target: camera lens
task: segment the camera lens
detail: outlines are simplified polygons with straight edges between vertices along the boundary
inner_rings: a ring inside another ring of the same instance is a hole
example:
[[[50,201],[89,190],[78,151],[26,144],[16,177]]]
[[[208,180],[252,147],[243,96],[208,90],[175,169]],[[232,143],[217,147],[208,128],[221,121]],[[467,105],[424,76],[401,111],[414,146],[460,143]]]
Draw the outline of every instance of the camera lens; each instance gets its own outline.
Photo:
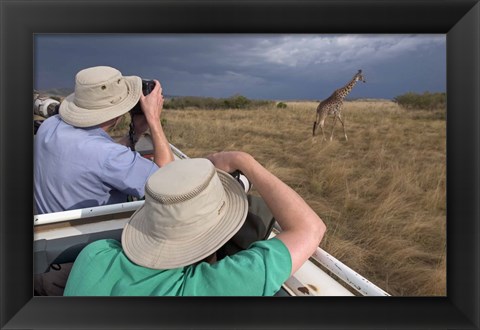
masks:
[[[151,93],[155,86],[155,81],[151,80],[142,80],[142,89],[143,93],[145,96]]]

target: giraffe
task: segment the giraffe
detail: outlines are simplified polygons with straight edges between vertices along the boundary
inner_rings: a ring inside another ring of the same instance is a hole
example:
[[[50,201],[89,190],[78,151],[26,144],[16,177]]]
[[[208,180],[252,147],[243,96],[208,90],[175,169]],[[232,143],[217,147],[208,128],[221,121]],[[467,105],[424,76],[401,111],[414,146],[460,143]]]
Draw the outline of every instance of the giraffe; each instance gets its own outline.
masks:
[[[358,70],[358,71],[349,83],[345,85],[345,86],[334,91],[331,96],[321,102],[318,106],[316,112],[316,120],[313,125],[313,137],[319,124],[322,131],[323,136],[323,140],[325,140],[324,127],[325,120],[329,114],[334,116],[332,129],[330,137],[330,141],[332,140],[333,136],[334,129],[336,122],[337,117],[341,123],[344,131],[345,140],[348,141],[347,135],[345,129],[344,121],[341,116],[341,112],[343,104],[343,99],[347,96],[358,81],[362,81],[365,83],[366,81],[362,73],[362,70]]]

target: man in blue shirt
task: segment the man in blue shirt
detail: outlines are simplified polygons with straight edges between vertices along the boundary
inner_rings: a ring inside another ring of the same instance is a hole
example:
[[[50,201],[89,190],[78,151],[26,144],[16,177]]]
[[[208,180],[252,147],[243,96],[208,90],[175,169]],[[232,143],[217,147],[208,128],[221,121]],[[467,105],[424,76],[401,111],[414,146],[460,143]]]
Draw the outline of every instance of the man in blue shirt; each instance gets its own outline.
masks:
[[[45,120],[38,130],[34,140],[34,189],[35,213],[41,214],[125,202],[128,196],[143,197],[145,184],[151,174],[174,159],[170,146],[162,128],[160,118],[164,101],[160,84],[156,79],[154,88],[148,96],[143,95],[141,78],[136,76],[122,76],[121,72],[105,65],[81,70],[76,76],[74,93],[66,97],[60,105],[59,114]],[[117,143],[107,133],[118,124],[124,114],[128,112],[139,102],[143,115],[134,115],[135,133],[134,140],[139,138],[149,128],[153,145],[153,162],[143,157],[129,148],[130,139],[126,138]],[[63,264],[61,271],[51,271],[34,277],[36,294],[45,295],[61,295],[70,269],[71,264]]]
[[[160,118],[163,106],[162,90],[159,82],[155,80],[155,87],[149,95],[143,96],[141,78],[134,76],[124,76],[114,68],[102,66],[81,70],[76,76],[75,92],[67,97],[60,105],[59,114],[44,121],[35,136],[34,153],[34,193],[36,213],[47,213],[123,202],[127,202],[127,196],[143,197],[145,184],[149,176],[162,166],[173,160],[173,155],[160,123]],[[144,115],[134,116],[137,138],[149,128],[153,142],[154,156],[153,162],[128,148],[129,140],[124,138],[119,145],[107,133],[117,125],[123,115],[132,109],[139,101]]]

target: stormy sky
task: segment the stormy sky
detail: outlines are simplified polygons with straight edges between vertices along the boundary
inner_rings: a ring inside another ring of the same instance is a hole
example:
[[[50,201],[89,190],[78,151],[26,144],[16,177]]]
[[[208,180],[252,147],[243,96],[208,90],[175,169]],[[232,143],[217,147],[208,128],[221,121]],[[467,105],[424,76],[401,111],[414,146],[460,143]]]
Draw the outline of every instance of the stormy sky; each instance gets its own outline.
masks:
[[[327,97],[336,89],[345,85],[358,70],[362,69],[367,82],[356,86],[350,94],[349,98],[381,98],[390,99],[407,92],[446,92],[446,35],[395,35],[391,34],[367,35],[287,34],[152,34],[148,35],[114,34],[71,35],[67,34],[39,34],[34,36],[34,88],[42,91],[54,88],[73,88],[75,74],[83,68],[100,65],[107,65],[117,68],[125,75],[137,75],[143,78],[156,78],[161,82],[165,95],[176,96],[194,96],[227,97],[238,94],[254,99],[292,100],[297,99],[319,100]]]

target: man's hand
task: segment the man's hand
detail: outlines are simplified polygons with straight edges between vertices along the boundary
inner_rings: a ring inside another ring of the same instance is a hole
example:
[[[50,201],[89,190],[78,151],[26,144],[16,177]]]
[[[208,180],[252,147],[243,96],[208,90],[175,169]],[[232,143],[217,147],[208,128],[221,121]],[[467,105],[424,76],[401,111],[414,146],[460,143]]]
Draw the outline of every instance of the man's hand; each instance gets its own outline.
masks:
[[[228,173],[232,173],[236,170],[244,170],[243,168],[248,161],[248,158],[252,158],[250,155],[244,152],[236,151],[232,151],[228,152],[220,152],[209,155],[206,158],[210,160],[214,165],[215,167]]]
[[[140,104],[144,114],[144,118],[150,131],[154,152],[154,162],[160,167],[174,160],[174,157],[169,144],[162,127],[160,119],[163,107],[164,100],[161,86],[158,80],[155,80],[155,87],[149,95],[145,96],[142,93],[140,97]],[[145,123],[141,122],[143,116],[138,116],[140,121],[138,125],[144,125],[139,128],[138,133],[141,128],[145,128]],[[134,123],[136,126],[137,122],[134,117]]]
[[[163,107],[164,100],[161,86],[158,80],[154,80],[155,82],[155,86],[151,93],[146,96],[142,93],[140,97],[140,104],[146,120],[149,126],[160,121],[160,118]]]
[[[151,93],[146,96],[142,93],[140,97],[140,101],[142,112],[142,114],[138,114],[134,115],[132,119],[134,124],[135,130],[135,136],[137,140],[149,129],[151,125],[160,125],[160,118],[163,107],[164,99],[162,93],[162,89],[160,84],[158,80],[154,80],[155,82],[155,86]]]

